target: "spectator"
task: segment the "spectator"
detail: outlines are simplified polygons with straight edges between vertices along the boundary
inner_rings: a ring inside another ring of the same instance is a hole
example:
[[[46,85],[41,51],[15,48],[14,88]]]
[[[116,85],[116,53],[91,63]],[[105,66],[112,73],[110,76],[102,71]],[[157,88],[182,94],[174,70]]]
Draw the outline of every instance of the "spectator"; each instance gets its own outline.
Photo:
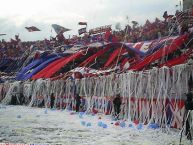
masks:
[[[121,104],[122,102],[119,94],[118,93],[113,101],[114,108],[115,118],[115,119],[119,119],[119,115],[121,110]]]
[[[76,103],[76,112],[79,112],[81,102],[81,98],[78,93],[77,93],[75,97]]]

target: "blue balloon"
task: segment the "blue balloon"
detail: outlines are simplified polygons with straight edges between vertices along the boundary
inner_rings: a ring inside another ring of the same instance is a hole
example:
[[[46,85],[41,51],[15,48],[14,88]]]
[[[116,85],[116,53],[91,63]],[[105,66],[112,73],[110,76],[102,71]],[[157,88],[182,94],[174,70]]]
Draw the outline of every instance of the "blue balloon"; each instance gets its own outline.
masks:
[[[81,118],[82,120],[84,113],[85,112],[79,112],[79,118]]]
[[[80,116],[84,115],[84,112],[79,112],[79,115],[82,115]]]
[[[149,124],[148,128],[155,129],[159,128],[159,125],[155,123],[150,123],[152,124]]]
[[[83,116],[81,115],[78,116],[80,117],[78,118],[83,119]]]
[[[121,122],[120,125],[123,129],[126,125],[125,122]]]
[[[85,121],[81,121],[81,123],[84,127],[86,124],[86,122]]]
[[[3,108],[1,109],[6,109],[6,106],[1,105],[0,108],[0,109]]]
[[[99,127],[102,127],[103,123],[102,121],[99,121],[98,124]]]
[[[21,118],[21,115],[17,115],[17,118]]]
[[[133,127],[133,124],[129,124],[129,127]]]
[[[91,123],[89,121],[86,125],[87,127],[91,126]]]
[[[44,113],[47,114],[47,110],[45,110]]]
[[[138,123],[137,129],[139,129],[139,130],[143,128],[143,124],[141,122],[139,125]]]
[[[73,109],[69,106],[67,106],[67,110],[71,110]]]
[[[104,128],[107,128],[107,124],[102,124],[103,129]]]
[[[55,108],[51,108],[52,111],[57,110]]]

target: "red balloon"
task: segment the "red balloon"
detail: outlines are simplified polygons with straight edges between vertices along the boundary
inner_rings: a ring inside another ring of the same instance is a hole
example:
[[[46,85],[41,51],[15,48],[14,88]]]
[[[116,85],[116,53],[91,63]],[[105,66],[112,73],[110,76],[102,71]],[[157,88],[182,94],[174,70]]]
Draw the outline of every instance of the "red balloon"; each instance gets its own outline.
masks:
[[[116,122],[115,125],[118,126],[121,124],[118,122]]]
[[[139,124],[139,120],[134,120],[134,124],[137,125]]]

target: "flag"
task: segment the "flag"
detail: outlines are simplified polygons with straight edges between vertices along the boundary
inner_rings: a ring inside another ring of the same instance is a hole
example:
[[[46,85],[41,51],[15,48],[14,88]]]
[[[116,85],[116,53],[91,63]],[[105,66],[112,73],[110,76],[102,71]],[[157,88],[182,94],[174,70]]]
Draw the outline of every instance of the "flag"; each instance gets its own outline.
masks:
[[[7,35],[5,34],[0,34],[0,36]]]
[[[167,19],[168,15],[166,10],[163,15],[163,18]]]
[[[80,22],[77,24],[82,25],[87,25],[87,22]]]
[[[78,30],[79,35],[84,34],[82,33],[86,33],[86,27],[84,28],[82,28]]]
[[[29,32],[40,31],[40,29],[36,28],[38,27],[32,26],[30,27],[25,27],[28,31]]]
[[[54,29],[57,34],[63,33],[67,31],[70,31],[71,29],[66,28],[57,24],[52,24],[53,29]]]
[[[136,21],[132,21],[133,26],[134,25],[138,25],[138,22]]]

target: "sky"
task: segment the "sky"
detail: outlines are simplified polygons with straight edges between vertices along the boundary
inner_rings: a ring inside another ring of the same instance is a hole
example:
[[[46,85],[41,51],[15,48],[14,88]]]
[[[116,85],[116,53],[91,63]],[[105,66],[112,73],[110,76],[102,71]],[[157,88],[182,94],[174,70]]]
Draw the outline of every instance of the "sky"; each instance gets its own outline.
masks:
[[[19,34],[22,41],[42,40],[45,38],[55,37],[56,34],[50,25],[54,24],[58,24],[63,26],[72,30],[64,34],[67,39],[70,36],[78,34],[78,30],[82,26],[78,26],[78,22],[82,21],[86,21],[88,23],[87,30],[97,27],[107,25],[112,25],[113,29],[117,23],[120,23],[122,30],[127,23],[131,24],[131,21],[138,21],[142,25],[148,19],[153,22],[156,17],[163,19],[163,15],[164,11],[168,11],[168,14],[174,14],[177,9],[180,9],[180,6],[177,7],[175,6],[180,4],[180,0],[0,0],[1,7],[0,10],[0,34],[3,33],[8,34],[5,36],[0,36],[0,40],[3,39],[10,40],[10,38],[14,38],[15,34]],[[28,32],[24,27],[35,26],[41,30],[40,32]]]

